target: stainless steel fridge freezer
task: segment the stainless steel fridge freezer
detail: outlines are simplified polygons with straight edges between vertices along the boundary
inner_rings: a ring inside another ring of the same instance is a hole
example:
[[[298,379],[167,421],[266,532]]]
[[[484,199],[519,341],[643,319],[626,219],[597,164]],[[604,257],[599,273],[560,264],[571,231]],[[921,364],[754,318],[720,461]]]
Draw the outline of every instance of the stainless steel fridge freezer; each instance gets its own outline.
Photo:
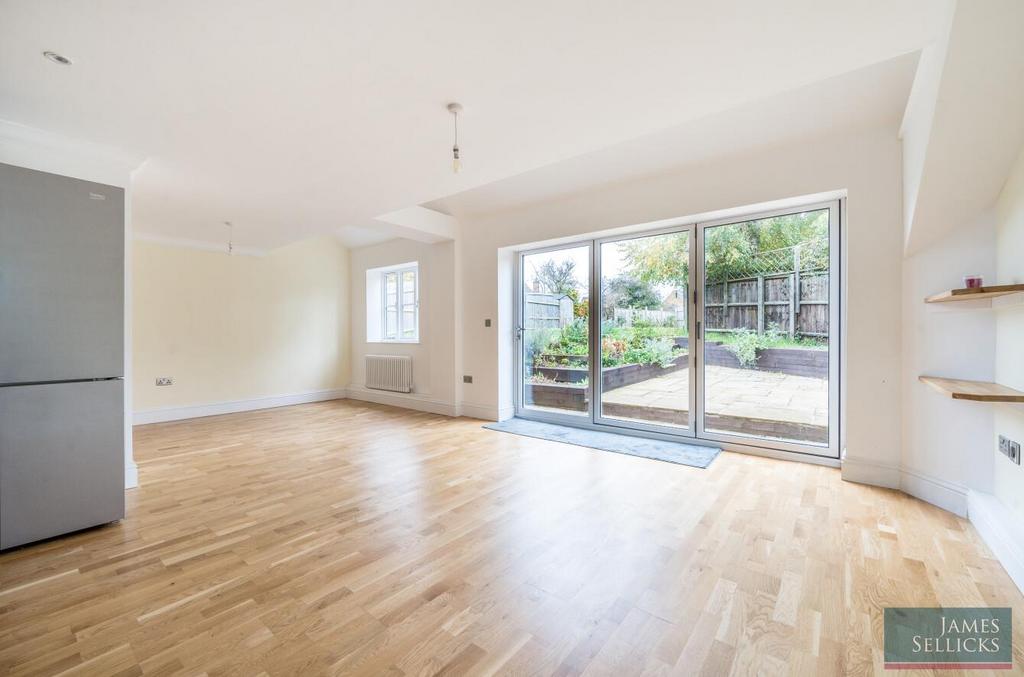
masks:
[[[0,531],[0,549],[16,546],[120,519],[124,515],[123,382],[120,378],[103,380],[44,384],[0,389],[0,512],[3,516]]]
[[[11,547],[120,519],[124,516],[124,189],[0,163],[0,548]]]

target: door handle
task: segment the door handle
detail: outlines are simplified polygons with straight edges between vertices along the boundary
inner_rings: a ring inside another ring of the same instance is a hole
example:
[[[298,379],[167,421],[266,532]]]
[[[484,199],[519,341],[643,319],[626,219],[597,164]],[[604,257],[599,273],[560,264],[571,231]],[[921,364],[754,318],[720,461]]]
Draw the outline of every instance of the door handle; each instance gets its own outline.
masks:
[[[702,336],[701,332],[702,330],[702,324],[700,320],[698,320],[696,324],[696,336],[697,340],[701,340]]]

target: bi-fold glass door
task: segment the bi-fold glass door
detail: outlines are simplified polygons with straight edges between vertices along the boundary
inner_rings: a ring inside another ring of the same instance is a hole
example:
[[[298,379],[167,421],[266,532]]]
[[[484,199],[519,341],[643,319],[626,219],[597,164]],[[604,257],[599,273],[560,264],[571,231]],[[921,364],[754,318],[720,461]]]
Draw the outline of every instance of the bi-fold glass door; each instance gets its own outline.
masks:
[[[600,240],[595,243],[597,294],[599,311],[593,322],[595,362],[601,365],[601,377],[594,380],[594,419],[597,424],[687,436],[694,436],[695,418],[692,410],[696,392],[694,373],[695,356],[691,339],[696,320],[693,310],[692,295],[695,273],[693,263],[693,227],[687,227],[641,235]]]
[[[838,457],[839,435],[839,201],[698,224],[696,262],[700,282],[697,370],[698,436],[705,439]]]
[[[518,338],[516,392],[516,415],[554,422],[756,446],[836,457],[838,447],[839,205],[838,201],[714,222],[687,224],[657,231],[596,240],[522,253],[519,260],[517,311]]]
[[[516,409],[518,415],[544,419],[566,417],[575,421],[591,418],[591,397],[590,392],[592,347],[590,337],[592,246],[587,244],[545,249],[521,254],[519,263],[517,317],[518,332]]]

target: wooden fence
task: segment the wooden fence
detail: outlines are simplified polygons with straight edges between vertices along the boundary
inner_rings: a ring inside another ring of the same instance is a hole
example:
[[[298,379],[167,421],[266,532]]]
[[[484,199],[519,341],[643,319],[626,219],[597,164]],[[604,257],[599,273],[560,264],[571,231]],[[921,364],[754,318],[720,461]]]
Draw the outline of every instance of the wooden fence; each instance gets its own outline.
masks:
[[[828,336],[828,320],[829,276],[826,271],[792,272],[729,280],[705,286],[706,331],[727,331],[746,329],[762,332],[773,327],[791,336]]]
[[[527,293],[525,296],[524,329],[533,329],[549,328],[558,329],[568,324],[573,318],[573,302],[568,296],[544,293]]]
[[[806,271],[798,273],[786,272],[729,280],[705,285],[706,331],[731,331],[746,329],[761,333],[772,328],[792,336],[807,336],[828,337],[829,274],[825,271]],[[524,329],[552,328],[559,329],[573,320],[573,303],[568,297],[542,293],[527,293],[525,300]],[[677,326],[686,326],[686,306],[671,310],[642,310],[613,308],[613,320],[631,325],[636,318],[659,324],[673,317]]]
[[[638,319],[652,324],[661,325],[671,322],[673,326],[686,327],[687,323],[686,305],[672,310],[662,310],[619,308],[612,308],[612,319],[617,324],[630,326]]]

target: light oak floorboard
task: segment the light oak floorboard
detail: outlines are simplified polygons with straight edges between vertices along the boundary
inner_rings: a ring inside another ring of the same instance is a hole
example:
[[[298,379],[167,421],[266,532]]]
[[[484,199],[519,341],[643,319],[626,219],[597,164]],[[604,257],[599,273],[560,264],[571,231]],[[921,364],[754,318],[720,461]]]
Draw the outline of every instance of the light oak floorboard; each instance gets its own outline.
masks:
[[[337,401],[136,427],[134,444],[142,486],[128,493],[128,516],[123,522],[0,554],[0,674],[200,675],[507,675],[876,674],[882,672],[882,610],[885,606],[1010,606],[1021,620],[1024,600],[967,521],[897,492],[843,482],[835,469],[728,453],[703,470],[485,430],[480,423],[352,401]],[[1016,665],[1023,665],[1024,634],[1015,634]]]

